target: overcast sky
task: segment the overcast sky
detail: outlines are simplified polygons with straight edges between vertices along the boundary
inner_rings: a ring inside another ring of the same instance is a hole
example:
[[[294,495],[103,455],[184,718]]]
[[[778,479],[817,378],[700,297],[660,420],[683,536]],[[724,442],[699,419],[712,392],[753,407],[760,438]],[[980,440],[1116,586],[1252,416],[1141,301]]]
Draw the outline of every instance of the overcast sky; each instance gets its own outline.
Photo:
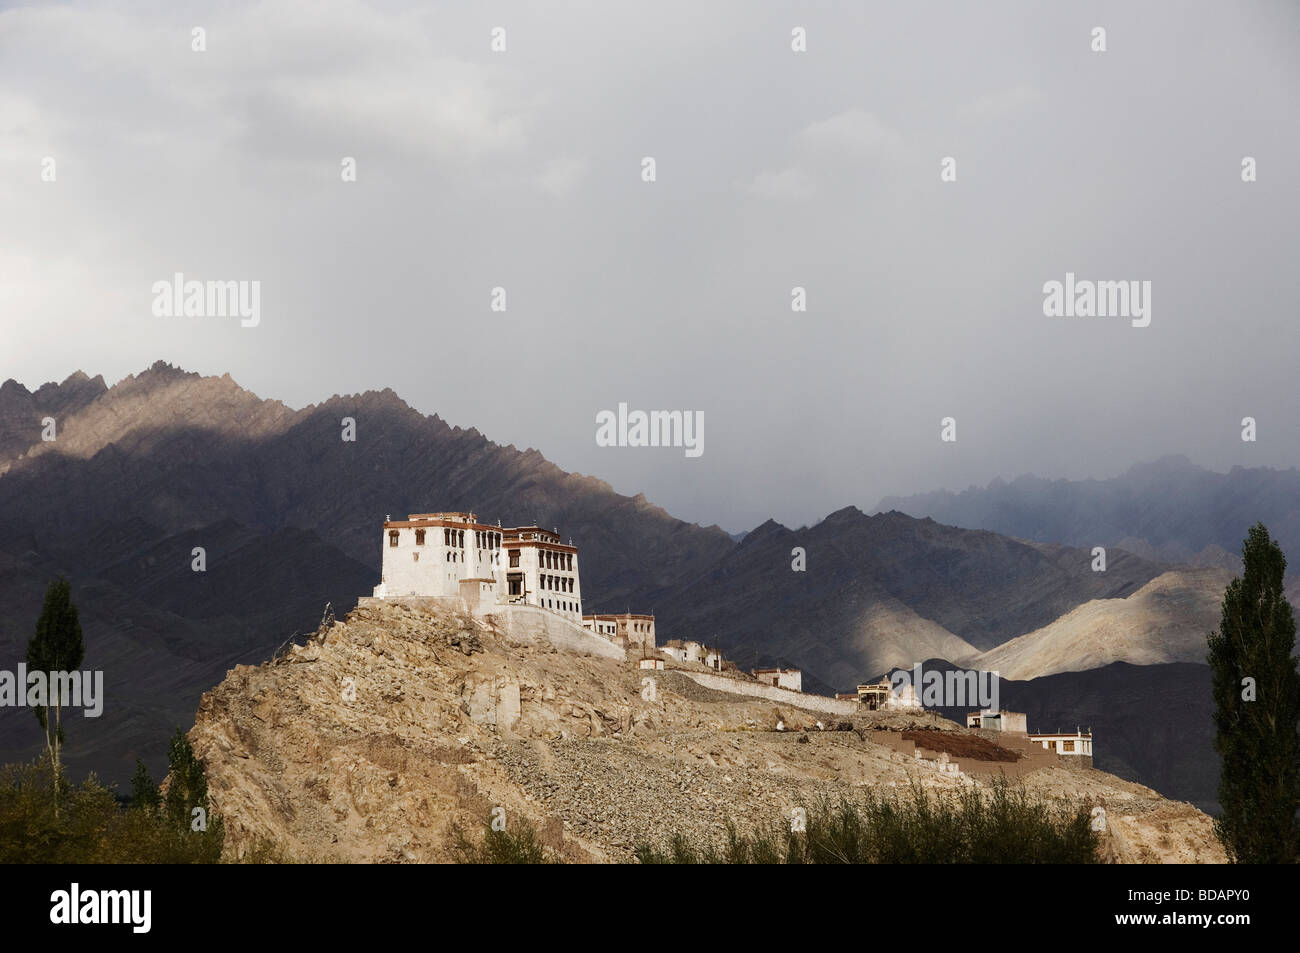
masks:
[[[883,495],[982,484],[997,476],[1104,477],[1170,452],[1210,467],[1300,464],[1300,242],[1300,7],[1292,3],[737,3],[327,3],[49,3],[0,11],[0,375],[34,386],[81,369],[113,382],[160,359],[206,374],[230,373],[242,386],[297,407],[343,393],[390,387],[416,408],[647,496],[679,517],[740,531],[771,517],[799,526],[850,503],[870,511]],[[1042,285],[1069,272],[1083,279],[1152,281],[1150,327],[1121,318],[1047,318]],[[151,285],[179,271],[191,279],[261,281],[261,320],[155,317]],[[597,447],[596,412],[628,407],[704,412],[704,450]],[[1241,442],[1240,419],[1258,418],[1259,442]],[[957,442],[940,442],[942,417],[957,418]],[[1257,159],[1258,182],[1242,183],[1242,157]],[[356,157],[357,182],[341,182],[342,157]],[[793,287],[807,288],[807,312],[791,312]],[[507,289],[507,312],[489,309],[494,286]],[[956,159],[957,181],[939,180],[943,157]],[[807,52],[791,51],[793,28],[807,29]],[[492,28],[505,28],[506,52],[491,51]],[[192,28],[205,28],[207,52],[192,51]],[[655,157],[657,181],[642,181],[644,156]],[[1096,26],[1106,28],[1106,53],[1091,51]],[[55,158],[56,182],[40,180],[45,156]]]

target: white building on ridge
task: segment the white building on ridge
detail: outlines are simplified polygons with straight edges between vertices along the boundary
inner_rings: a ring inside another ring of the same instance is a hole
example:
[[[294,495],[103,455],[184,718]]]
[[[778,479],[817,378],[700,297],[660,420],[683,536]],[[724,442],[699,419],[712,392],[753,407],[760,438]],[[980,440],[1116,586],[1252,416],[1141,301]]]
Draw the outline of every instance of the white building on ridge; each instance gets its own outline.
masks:
[[[562,543],[557,533],[533,526],[507,528],[480,523],[474,513],[462,512],[412,514],[405,520],[385,520],[382,532],[382,577],[373,594],[375,598],[422,597],[464,598],[472,607],[494,602],[525,604],[548,608],[582,625],[582,607],[576,546]]]

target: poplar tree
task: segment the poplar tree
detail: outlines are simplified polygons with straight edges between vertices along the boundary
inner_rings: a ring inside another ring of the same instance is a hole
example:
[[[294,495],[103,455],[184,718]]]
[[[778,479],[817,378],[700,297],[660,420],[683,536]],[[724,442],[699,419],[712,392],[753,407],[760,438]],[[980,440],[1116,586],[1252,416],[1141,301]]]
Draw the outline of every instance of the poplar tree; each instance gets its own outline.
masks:
[[[1244,572],[1230,583],[1223,598],[1221,625],[1208,642],[1215,708],[1216,749],[1222,757],[1219,793],[1221,813],[1214,828],[1231,860],[1240,863],[1295,863],[1300,844],[1296,815],[1300,802],[1300,679],[1293,654],[1296,627],[1293,612],[1282,588],[1287,560],[1262,523],[1251,528],[1243,546]]]
[[[35,633],[27,645],[26,662],[29,671],[50,672],[71,672],[78,669],[84,657],[84,646],[77,608],[72,601],[70,586],[66,579],[60,578],[49,583]],[[61,698],[51,683],[46,705],[34,706],[34,712],[43,730],[54,774],[54,799],[57,808],[59,786],[62,778],[61,753],[64,737],[61,722]],[[53,718],[50,717],[49,702],[53,702]],[[18,691],[25,691],[27,686],[18,686]]]
[[[185,855],[192,862],[217,862],[220,858],[224,841],[224,820],[212,810],[204,765],[195,755],[191,744],[179,726],[169,744],[169,770],[163,802],[163,823],[186,844]],[[202,809],[203,825],[199,823],[195,808]]]

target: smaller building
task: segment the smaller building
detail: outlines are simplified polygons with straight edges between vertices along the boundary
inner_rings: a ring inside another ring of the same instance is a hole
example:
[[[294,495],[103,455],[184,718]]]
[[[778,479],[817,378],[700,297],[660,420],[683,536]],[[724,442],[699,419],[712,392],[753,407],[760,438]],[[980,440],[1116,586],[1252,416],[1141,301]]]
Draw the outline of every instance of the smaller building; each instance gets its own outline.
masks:
[[[686,662],[686,652],[685,645],[681,639],[670,639],[664,645],[659,648],[660,652],[670,657],[679,662]]]
[[[1060,733],[1031,734],[1029,738],[1031,742],[1041,744],[1044,748],[1064,757],[1092,758],[1092,736],[1091,731],[1085,733],[1078,729],[1074,734]]]
[[[967,714],[967,727],[984,730],[996,731],[1027,733],[1027,714],[1005,711],[989,711],[971,712]]]
[[[628,649],[640,648],[645,651],[652,651],[656,646],[654,616],[649,614],[636,614],[628,612],[620,614],[589,614],[582,617],[582,626]]]
[[[857,686],[857,696],[862,705],[869,710],[909,710],[923,707],[910,682],[902,686],[898,692],[894,692],[889,677],[883,677],[878,683],[861,684]]]
[[[760,668],[752,671],[753,676],[759,681],[776,687],[783,688],[802,693],[802,681],[801,670],[781,668]]]

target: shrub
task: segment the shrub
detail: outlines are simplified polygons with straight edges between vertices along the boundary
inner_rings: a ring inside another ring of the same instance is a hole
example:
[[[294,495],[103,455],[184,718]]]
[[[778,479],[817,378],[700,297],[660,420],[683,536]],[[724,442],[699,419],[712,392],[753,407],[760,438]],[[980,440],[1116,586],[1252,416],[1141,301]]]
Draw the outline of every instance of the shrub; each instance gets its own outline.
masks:
[[[729,821],[720,843],[693,844],[679,833],[670,835],[661,844],[641,843],[634,852],[640,863],[764,864],[777,863],[1096,863],[1098,838],[1092,830],[1087,804],[1055,805],[1030,797],[1025,790],[1000,781],[987,794],[972,786],[955,795],[933,795],[916,786],[907,795],[881,796],[871,791],[857,800],[820,801],[807,810],[804,830],[791,830],[791,822],[783,817],[743,834]]]

